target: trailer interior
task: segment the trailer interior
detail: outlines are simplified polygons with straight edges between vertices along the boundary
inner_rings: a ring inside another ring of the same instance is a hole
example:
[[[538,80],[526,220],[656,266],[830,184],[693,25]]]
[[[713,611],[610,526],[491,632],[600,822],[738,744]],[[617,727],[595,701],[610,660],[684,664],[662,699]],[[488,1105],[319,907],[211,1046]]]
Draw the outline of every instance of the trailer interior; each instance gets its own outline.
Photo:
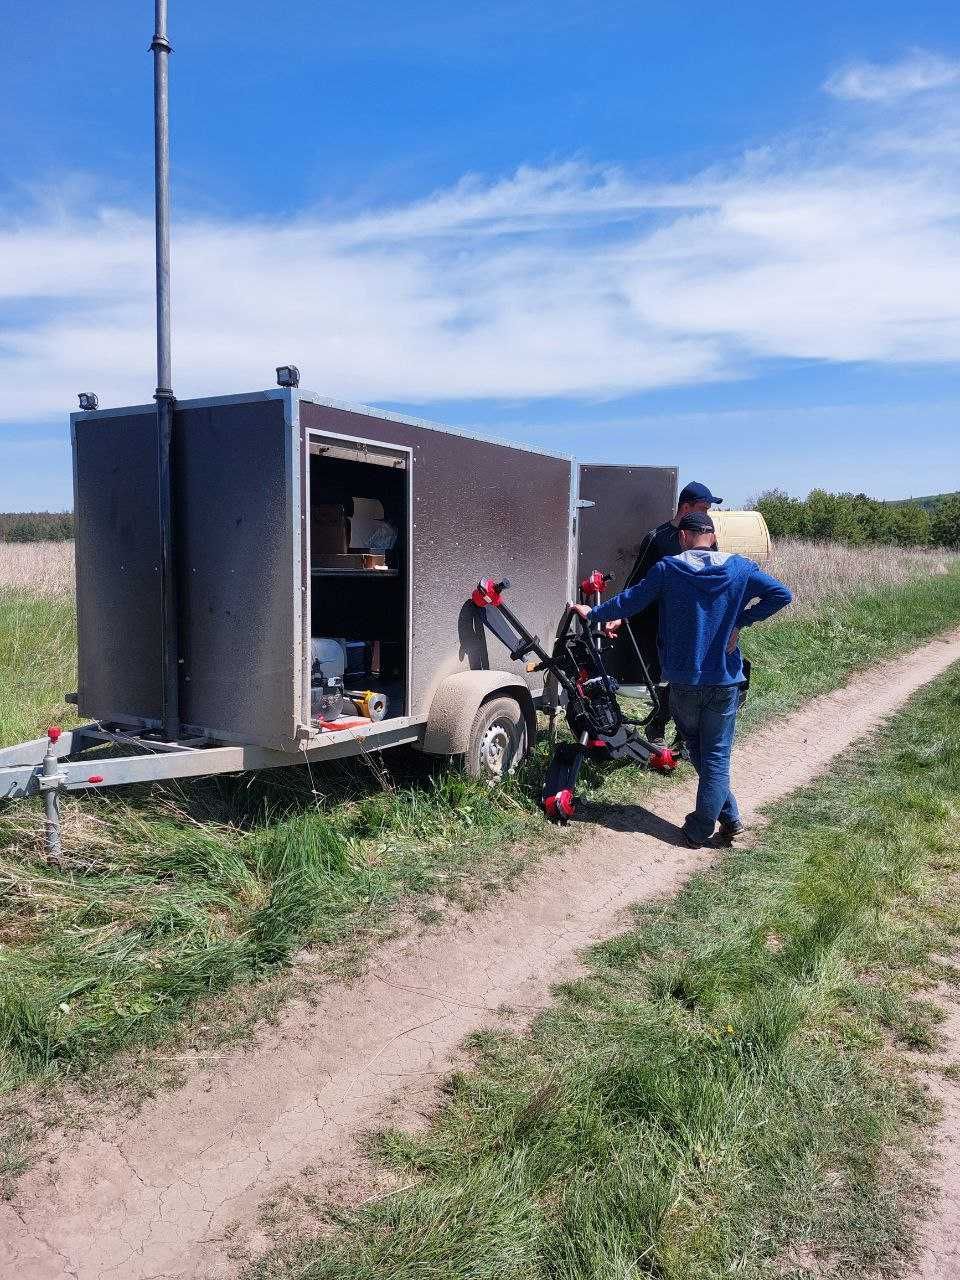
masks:
[[[410,450],[313,433],[309,437],[308,507],[309,511],[309,603],[310,645],[304,647],[309,667],[311,719],[316,723],[338,724],[359,715],[386,721],[408,715],[410,696],[410,474]]]

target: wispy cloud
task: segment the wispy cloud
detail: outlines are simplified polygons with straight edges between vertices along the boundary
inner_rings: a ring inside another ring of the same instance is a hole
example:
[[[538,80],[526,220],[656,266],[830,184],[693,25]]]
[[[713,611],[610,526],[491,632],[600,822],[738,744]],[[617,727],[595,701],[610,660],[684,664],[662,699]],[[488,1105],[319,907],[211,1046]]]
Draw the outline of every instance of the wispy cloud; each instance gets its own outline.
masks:
[[[309,215],[274,221],[181,218],[174,236],[175,388],[182,397],[268,385],[274,364],[293,359],[310,388],[342,398],[420,402],[450,398],[613,397],[656,387],[748,376],[767,358],[826,361],[955,363],[960,351],[960,165],[956,143],[957,102],[950,88],[938,90],[935,111],[898,111],[896,121],[837,122],[834,134],[812,147],[774,142],[737,163],[668,184],[644,182],[621,170],[574,162],[522,169],[497,181],[474,175],[416,202],[348,217]],[[149,401],[153,386],[152,226],[144,214],[106,205],[82,216],[55,203],[9,210],[0,223],[0,419],[19,421],[63,413],[80,389],[95,389],[105,404]]]
[[[922,92],[941,89],[960,83],[960,63],[923,50],[914,50],[907,57],[895,62],[884,64],[865,61],[851,63],[828,79],[824,87],[830,94],[842,99],[875,102],[889,102]]]

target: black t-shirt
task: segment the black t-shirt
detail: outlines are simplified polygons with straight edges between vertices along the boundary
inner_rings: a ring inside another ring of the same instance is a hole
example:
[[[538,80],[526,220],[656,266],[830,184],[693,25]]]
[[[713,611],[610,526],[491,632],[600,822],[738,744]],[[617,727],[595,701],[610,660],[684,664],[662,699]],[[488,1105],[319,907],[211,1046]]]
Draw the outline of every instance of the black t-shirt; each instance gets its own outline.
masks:
[[[636,560],[621,590],[634,585],[643,579],[661,559],[681,553],[678,529],[668,520],[646,534],[640,546]],[[655,603],[630,619],[630,627],[640,648],[650,676],[655,684],[660,681],[660,662],[657,643],[659,623],[659,606]],[[625,682],[641,681],[643,675],[626,632],[621,630],[616,645],[618,678]]]
[[[669,519],[648,533],[641,544],[635,563],[622,589],[632,586],[641,581],[660,560],[666,557],[680,554],[681,550],[678,528]]]

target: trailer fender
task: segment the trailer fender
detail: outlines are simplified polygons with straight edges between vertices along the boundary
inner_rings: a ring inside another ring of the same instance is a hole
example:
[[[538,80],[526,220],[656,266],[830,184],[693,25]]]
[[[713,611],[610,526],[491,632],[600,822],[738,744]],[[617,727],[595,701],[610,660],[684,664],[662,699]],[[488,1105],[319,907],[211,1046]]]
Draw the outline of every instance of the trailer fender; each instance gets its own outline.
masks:
[[[480,706],[498,694],[514,698],[522,710],[527,726],[527,741],[532,747],[536,734],[536,714],[530,689],[521,678],[499,670],[461,671],[445,678],[436,689],[431,702],[426,729],[420,749],[426,753],[450,756],[464,755],[468,752],[471,730]]]

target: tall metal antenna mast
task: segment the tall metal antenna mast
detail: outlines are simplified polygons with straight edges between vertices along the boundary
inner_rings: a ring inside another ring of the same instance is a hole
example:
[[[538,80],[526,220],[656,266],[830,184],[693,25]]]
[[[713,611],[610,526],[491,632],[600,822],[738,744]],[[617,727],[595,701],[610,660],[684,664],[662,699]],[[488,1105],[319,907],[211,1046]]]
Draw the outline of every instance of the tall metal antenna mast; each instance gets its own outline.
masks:
[[[155,208],[156,256],[157,386],[159,510],[161,541],[162,710],[163,735],[168,741],[179,737],[179,663],[177,585],[175,567],[172,510],[172,471],[171,458],[175,398],[172,388],[170,322],[170,196],[168,64],[171,47],[167,37],[167,0],[155,0],[155,31],[150,48],[154,59]]]

